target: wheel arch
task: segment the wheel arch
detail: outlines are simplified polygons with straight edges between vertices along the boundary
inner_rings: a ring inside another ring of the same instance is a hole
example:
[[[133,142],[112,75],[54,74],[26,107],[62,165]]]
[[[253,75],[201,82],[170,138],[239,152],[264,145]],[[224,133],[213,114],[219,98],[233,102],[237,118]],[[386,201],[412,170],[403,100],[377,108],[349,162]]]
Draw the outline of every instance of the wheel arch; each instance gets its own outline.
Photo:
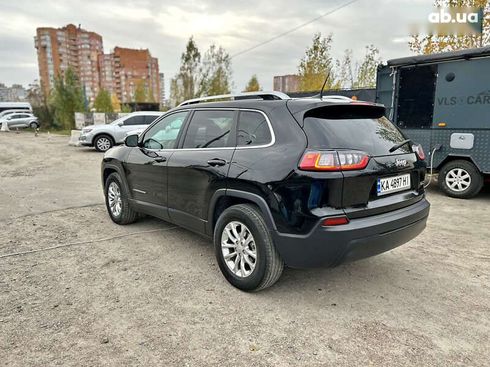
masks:
[[[463,160],[473,164],[481,174],[483,172],[480,167],[473,158],[472,156],[468,155],[464,155],[448,154],[436,167],[437,171],[441,170],[443,166],[450,162],[458,160]]]
[[[108,177],[113,173],[117,173],[119,176],[121,180],[122,185],[124,185],[125,189],[131,199],[132,195],[132,194],[129,188],[124,172],[122,168],[114,164],[109,164],[105,163],[102,169],[102,186],[104,191],[105,189],[105,185]]]
[[[249,192],[232,189],[218,189],[211,198],[208,215],[208,221],[206,229],[208,235],[213,236],[214,228],[219,217],[222,212],[233,205],[242,204],[253,204],[258,207],[267,225],[271,229],[276,230],[276,226],[270,210],[264,198],[258,195]]]

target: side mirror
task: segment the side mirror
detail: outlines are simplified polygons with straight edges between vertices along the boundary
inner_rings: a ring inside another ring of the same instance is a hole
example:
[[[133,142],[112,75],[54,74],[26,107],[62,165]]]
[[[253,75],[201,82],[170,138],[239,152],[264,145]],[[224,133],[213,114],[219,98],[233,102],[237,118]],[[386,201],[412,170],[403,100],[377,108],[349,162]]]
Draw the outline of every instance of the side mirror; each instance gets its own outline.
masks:
[[[120,127],[122,127],[124,124],[124,122],[119,122],[117,125]]]
[[[125,145],[129,147],[136,147],[138,146],[139,136],[138,134],[131,134],[133,135],[128,135],[125,139]]]

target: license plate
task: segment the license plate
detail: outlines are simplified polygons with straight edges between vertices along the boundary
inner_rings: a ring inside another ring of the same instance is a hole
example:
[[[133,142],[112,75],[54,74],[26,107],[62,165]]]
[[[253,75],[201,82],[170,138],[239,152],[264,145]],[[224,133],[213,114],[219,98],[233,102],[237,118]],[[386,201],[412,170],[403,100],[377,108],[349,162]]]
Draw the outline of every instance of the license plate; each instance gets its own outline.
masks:
[[[402,175],[384,178],[378,178],[377,187],[377,191],[378,195],[383,195],[391,193],[405,190],[410,188],[411,186],[410,173]]]

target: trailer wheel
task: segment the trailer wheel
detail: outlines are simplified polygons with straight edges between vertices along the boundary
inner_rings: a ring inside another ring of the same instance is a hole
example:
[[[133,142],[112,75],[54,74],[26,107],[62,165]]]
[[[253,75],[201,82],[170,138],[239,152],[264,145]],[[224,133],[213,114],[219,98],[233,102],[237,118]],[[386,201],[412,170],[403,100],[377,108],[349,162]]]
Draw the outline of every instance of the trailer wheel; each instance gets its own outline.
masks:
[[[450,197],[466,199],[473,197],[479,193],[483,186],[483,177],[475,165],[465,160],[457,160],[446,163],[439,172],[438,184],[444,193]]]

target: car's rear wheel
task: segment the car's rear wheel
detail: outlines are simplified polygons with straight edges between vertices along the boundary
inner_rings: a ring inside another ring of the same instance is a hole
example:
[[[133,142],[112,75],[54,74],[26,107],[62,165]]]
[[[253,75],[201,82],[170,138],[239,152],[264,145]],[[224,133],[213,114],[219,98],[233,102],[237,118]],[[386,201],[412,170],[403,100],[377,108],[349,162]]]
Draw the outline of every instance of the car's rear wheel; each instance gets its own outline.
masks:
[[[240,204],[226,209],[220,216],[215,227],[214,236],[215,254],[221,271],[227,280],[234,286],[245,291],[257,291],[272,286],[281,276],[284,265],[282,260],[276,249],[266,224],[260,212],[254,205]]]
[[[31,122],[29,126],[31,127],[29,128],[36,129],[39,127],[38,123],[34,122]]]
[[[97,136],[94,141],[94,146],[97,151],[101,152],[105,152],[115,145],[113,140],[110,136],[103,134]]]
[[[440,188],[450,197],[461,198],[467,199],[476,196],[481,190],[484,182],[483,177],[473,163],[463,160],[457,160],[446,163],[442,168],[439,173],[438,183]]]
[[[111,173],[108,177],[105,183],[105,201],[107,210],[111,218],[115,223],[123,225],[135,222],[138,216],[138,213],[130,207],[128,197],[125,187],[122,183],[120,176],[116,173]]]

